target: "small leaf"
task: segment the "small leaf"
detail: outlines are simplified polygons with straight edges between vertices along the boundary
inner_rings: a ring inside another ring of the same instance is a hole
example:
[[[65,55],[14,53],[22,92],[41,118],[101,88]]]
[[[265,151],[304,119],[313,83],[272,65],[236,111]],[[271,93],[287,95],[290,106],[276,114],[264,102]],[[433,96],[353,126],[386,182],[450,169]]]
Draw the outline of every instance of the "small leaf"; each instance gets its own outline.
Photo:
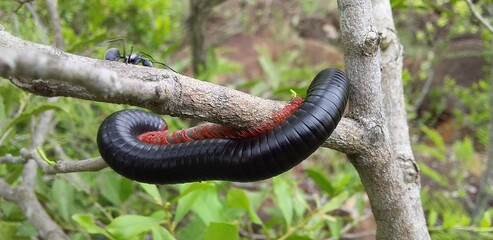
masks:
[[[256,212],[253,208],[247,195],[243,190],[235,188],[233,188],[228,191],[227,196],[227,203],[229,207],[234,208],[240,208],[247,211],[249,215],[250,220],[254,223],[261,225],[262,223],[261,219],[258,216]]]
[[[483,215],[480,223],[480,227],[483,228],[491,227],[492,223],[492,219],[493,217],[492,215],[493,209],[489,209],[491,210],[485,211]]]
[[[295,90],[291,89],[290,90],[291,94],[291,98],[296,98],[297,96],[297,92]]]
[[[1,94],[0,97],[0,132],[2,132],[3,128],[4,127],[7,120],[7,115],[4,103],[4,100]]]
[[[436,211],[432,210],[431,210],[428,215],[428,226],[432,227],[433,226],[435,225],[438,219],[438,213]]]
[[[345,191],[335,197],[331,198],[330,201],[325,204],[322,208],[322,212],[327,213],[334,210],[338,209],[342,206],[343,202],[347,200],[348,199],[350,195],[349,192]]]
[[[99,184],[101,193],[104,198],[110,202],[115,205],[121,205],[122,201],[126,200],[133,192],[133,185],[132,181],[112,173],[108,174],[100,175],[99,179]]]
[[[239,231],[238,226],[233,224],[220,222],[211,222],[207,228],[205,232],[204,240],[214,240],[221,239],[236,240],[240,240],[238,232]]]
[[[7,127],[3,130],[7,130],[15,125],[20,122],[29,119],[30,117],[38,114],[48,110],[61,110],[66,112],[68,112],[59,106],[54,104],[47,103],[39,106],[29,111],[24,112],[7,124]]]
[[[292,222],[293,216],[293,196],[290,190],[291,188],[286,180],[281,177],[277,177],[273,178],[273,188],[277,205],[279,208],[288,227],[290,227]]]
[[[107,233],[104,229],[95,224],[95,223],[92,217],[86,214],[73,214],[72,219],[80,225],[83,229],[89,233],[94,234],[102,234],[106,236],[106,237],[110,239],[114,239],[111,235]]]
[[[153,227],[159,226],[162,220],[163,219],[156,219],[158,218],[136,215],[125,215],[115,218],[107,227],[106,225],[106,230],[118,239],[131,239],[135,238],[144,233],[151,231]]]
[[[327,175],[323,172],[319,170],[315,169],[307,169],[306,171],[308,175],[315,183],[320,189],[329,195],[329,196],[334,194],[335,190],[330,181]]]
[[[192,206],[192,209],[195,214],[207,224],[214,221],[222,222],[226,220],[224,212],[225,214],[224,208],[218,197],[217,187],[212,188],[208,188],[198,192],[200,193],[199,197],[200,201],[196,201]]]
[[[56,162],[49,159],[47,157],[43,150],[42,151],[41,147],[37,147],[36,150],[38,154],[41,158],[43,160],[49,165],[51,166],[55,166],[56,164]]]
[[[186,187],[180,194],[177,199],[178,199],[177,207],[175,213],[173,221],[173,225],[177,225],[190,210],[195,202],[198,198],[200,194],[199,191],[205,187],[206,186],[200,185],[196,185],[198,184],[194,183],[187,186]]]
[[[424,132],[427,137],[431,140],[440,151],[440,152],[445,153],[446,151],[446,147],[442,137],[439,133],[439,132],[433,129],[429,128],[425,126],[423,126],[419,129]]]
[[[428,167],[426,164],[422,163],[418,163],[421,173],[429,177],[439,184],[443,187],[447,187],[449,184],[447,179],[439,173],[434,170],[433,169]]]
[[[334,218],[334,221],[328,221],[326,222],[329,227],[331,234],[332,238],[337,239],[339,239],[341,235],[341,232],[344,226],[343,224],[344,224],[342,220],[339,218]]]
[[[150,195],[157,204],[162,205],[163,203],[163,202],[159,193],[159,191],[156,185],[144,183],[139,183],[139,185],[143,188],[146,193]]]
[[[68,220],[73,209],[75,201],[74,198],[74,188],[68,184],[65,180],[59,178],[55,178],[52,188],[51,194],[52,200],[56,205],[56,209],[58,209],[59,213],[63,219]]]
[[[161,226],[155,226],[152,228],[152,232],[153,240],[175,240],[175,239],[168,230]]]
[[[472,141],[469,137],[466,137],[464,140],[456,142],[453,147],[455,154],[459,159],[459,160],[467,162],[467,161],[471,160],[474,154],[474,149]]]

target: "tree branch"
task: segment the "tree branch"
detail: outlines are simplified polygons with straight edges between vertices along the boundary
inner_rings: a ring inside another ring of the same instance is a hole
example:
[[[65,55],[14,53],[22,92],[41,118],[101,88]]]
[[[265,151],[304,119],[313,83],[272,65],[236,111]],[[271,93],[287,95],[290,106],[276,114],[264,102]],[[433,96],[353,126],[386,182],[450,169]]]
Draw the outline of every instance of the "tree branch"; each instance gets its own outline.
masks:
[[[175,116],[186,116],[242,128],[254,127],[283,107],[287,103],[264,99],[235,90],[197,80],[178,74],[166,69],[151,68],[122,63],[99,60],[65,53],[55,48],[29,42],[12,36],[4,31],[0,31],[0,75],[8,79],[15,85],[27,91],[44,96],[65,96],[90,100],[132,105],[147,108],[157,113]],[[347,148],[349,152],[357,150],[357,141],[362,138],[356,134],[361,133],[354,121],[343,119],[340,124],[346,128],[337,128],[328,142],[326,146],[343,151]]]
[[[35,161],[45,174],[49,174],[66,173],[77,172],[98,171],[107,167],[108,166],[101,157],[82,160],[72,160],[74,161],[66,160],[58,160],[54,166],[50,165],[43,160],[35,150],[34,150],[29,153]]]
[[[68,238],[55,222],[53,222],[49,215],[45,212],[43,207],[38,200],[31,186],[26,186],[28,187],[22,185],[16,188],[12,187],[4,181],[5,180],[0,179],[0,196],[11,202],[16,203],[21,209],[25,216],[29,221],[36,229],[40,235],[44,239],[68,239]]]
[[[377,225],[377,239],[397,239],[403,236],[408,239],[429,239],[420,200],[420,187],[416,177],[417,173],[416,166],[409,163],[413,153],[406,152],[410,147],[409,139],[397,139],[407,136],[407,125],[402,96],[399,92],[403,89],[392,89],[384,88],[389,94],[384,95],[382,83],[390,86],[400,80],[398,69],[391,76],[387,71],[385,78],[389,78],[385,83],[382,75],[383,67],[391,67],[382,65],[387,60],[386,56],[381,58],[379,49],[381,45],[382,33],[377,30],[373,15],[386,15],[384,21],[388,21],[390,10],[389,1],[351,0],[339,0],[338,5],[340,16],[341,31],[344,45],[346,67],[350,81],[350,110],[349,117],[353,118],[363,126],[365,133],[361,142],[364,151],[357,154],[348,155],[359,174],[368,196]],[[392,61],[402,61],[401,52],[397,52],[397,57]],[[388,97],[394,93],[398,92],[395,98]],[[392,48],[401,47],[393,44]],[[382,11],[382,7],[389,10]],[[402,155],[406,159],[399,159]],[[371,7],[374,2],[375,8]],[[398,121],[394,123],[389,121]]]
[[[22,157],[18,156],[14,156],[10,154],[6,154],[5,156],[0,157],[0,164],[9,163],[25,163],[25,159]]]

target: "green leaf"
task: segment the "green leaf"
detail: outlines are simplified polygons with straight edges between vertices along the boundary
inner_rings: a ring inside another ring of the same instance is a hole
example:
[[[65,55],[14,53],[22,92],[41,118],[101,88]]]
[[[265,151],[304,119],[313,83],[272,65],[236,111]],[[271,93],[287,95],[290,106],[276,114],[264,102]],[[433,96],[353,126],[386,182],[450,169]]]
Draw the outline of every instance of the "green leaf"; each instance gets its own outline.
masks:
[[[157,204],[162,205],[163,203],[163,202],[159,193],[159,191],[156,185],[144,183],[139,183],[139,184],[144,190],[148,195],[150,195]]]
[[[335,190],[330,181],[328,176],[323,171],[316,169],[307,169],[306,171],[308,176],[314,181],[319,188],[330,196],[334,194]]]
[[[480,227],[483,228],[491,227],[492,223],[493,216],[492,215],[493,209],[491,209],[489,210],[484,212],[482,218],[480,222]]]
[[[227,196],[227,201],[228,207],[235,208],[239,208],[244,210],[248,212],[250,220],[254,223],[261,225],[262,223],[261,219],[258,216],[256,212],[253,208],[247,195],[244,190],[239,189],[235,188],[233,188],[228,191]]]
[[[182,239],[203,239],[204,237],[205,230],[207,226],[205,225],[201,219],[194,217],[196,218],[190,218],[187,222],[186,220],[185,226],[179,229],[178,228],[177,238]]]
[[[162,221],[162,219],[151,217],[136,215],[124,215],[116,218],[107,226],[106,225],[106,230],[118,239],[133,239],[139,237],[140,235],[150,231],[155,227],[159,226]]]
[[[342,228],[343,230],[344,224],[341,218],[334,218],[334,221],[328,221],[326,222],[329,227],[331,234],[332,238],[336,239],[340,239]]]
[[[421,173],[429,177],[435,181],[437,183],[443,187],[447,187],[449,184],[447,179],[439,173],[434,170],[433,169],[428,167],[426,164],[422,163],[418,163]]]
[[[193,212],[207,224],[214,221],[219,222],[226,221],[224,213],[225,211],[223,206],[218,197],[217,187],[213,188],[209,188],[199,191],[200,195],[199,196],[200,201],[195,201],[192,207]]]
[[[445,152],[439,150],[434,147],[427,146],[422,144],[420,144],[414,147],[414,148],[416,151],[430,155],[441,161],[444,161],[446,158]]]
[[[279,208],[288,227],[290,227],[292,222],[293,216],[293,195],[291,191],[291,187],[285,179],[281,177],[274,177],[273,180],[273,188],[275,196],[276,204]]]
[[[152,228],[152,232],[153,240],[175,240],[175,239],[168,230],[161,226],[155,226]]]
[[[439,152],[444,156],[438,159],[442,160],[445,159],[446,147],[446,146],[441,135],[435,130],[423,125],[420,129],[433,143],[433,144],[438,148]]]
[[[335,197],[331,198],[329,202],[326,203],[322,208],[322,212],[327,213],[334,210],[339,209],[342,205],[349,197],[350,196],[349,192],[345,191]]]
[[[48,158],[44,152],[41,148],[42,147],[36,147],[36,151],[41,158],[49,165],[51,166],[55,166],[56,164],[56,162],[49,159]]]
[[[18,222],[12,222],[4,221],[0,221],[0,236],[2,236],[2,239],[18,239],[17,233],[20,223]]]
[[[4,103],[4,100],[1,94],[0,96],[0,132],[2,132],[4,126],[5,128],[5,124],[7,121],[7,115]]]
[[[213,188],[215,187],[214,184],[206,182],[198,182],[200,183],[196,183],[186,184],[182,185],[182,188],[180,192],[180,195],[176,197],[173,201],[176,201],[192,192],[209,188]]]
[[[437,211],[431,210],[428,215],[428,226],[432,227],[433,226],[435,225],[438,219],[438,215]]]
[[[294,89],[290,89],[291,94],[291,98],[296,98],[298,96],[296,91]]]
[[[5,131],[14,126],[18,123],[22,121],[27,120],[32,116],[33,116],[48,110],[61,110],[66,112],[68,112],[59,106],[54,104],[47,103],[36,107],[36,108],[24,112],[14,119],[10,121],[5,129]],[[0,135],[4,135],[2,134],[4,133],[0,134]]]
[[[89,233],[94,234],[102,234],[108,238],[110,239],[114,239],[111,235],[102,228],[95,224],[95,223],[92,217],[86,214],[73,214],[72,219],[80,225],[83,229]]]
[[[133,192],[132,186],[132,181],[115,174],[111,173],[112,174],[108,174],[100,175],[99,184],[101,191],[103,197],[110,202],[115,205],[121,205],[122,201],[126,200]]]
[[[228,223],[218,222],[211,222],[207,228],[206,229],[205,233],[204,240],[214,240],[221,239],[236,240],[240,240],[238,232],[239,230],[237,225]]]
[[[467,136],[464,140],[456,142],[453,146],[454,152],[457,157],[459,160],[467,162],[469,160],[471,160],[474,154],[474,149],[472,140],[468,137]]]
[[[173,222],[174,225],[177,225],[190,210],[195,202],[198,198],[200,195],[200,190],[210,187],[210,185],[204,185],[200,183],[193,183],[185,187],[184,190],[181,192],[177,199],[178,199],[178,203]]]
[[[73,205],[75,202],[74,192],[74,188],[68,184],[65,180],[59,178],[55,178],[52,188],[51,194],[53,202],[57,205],[55,207],[63,219],[68,220],[70,219],[70,215],[73,210]]]

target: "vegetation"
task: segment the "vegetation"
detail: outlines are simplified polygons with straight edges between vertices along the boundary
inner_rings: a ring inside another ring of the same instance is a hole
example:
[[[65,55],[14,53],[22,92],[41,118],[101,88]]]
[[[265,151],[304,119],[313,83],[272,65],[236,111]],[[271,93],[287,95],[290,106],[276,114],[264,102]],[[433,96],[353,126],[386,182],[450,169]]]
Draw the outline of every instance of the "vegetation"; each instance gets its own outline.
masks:
[[[325,149],[321,149],[300,167],[267,181],[251,184],[240,184],[216,181],[164,186],[137,183],[121,177],[108,168],[100,171],[51,175],[37,174],[35,193],[47,212],[72,239],[190,239],[339,239],[352,233],[374,234],[374,228],[356,229],[371,221],[371,213],[363,187],[356,172],[341,153]],[[392,0],[393,7],[406,54],[417,62],[417,68],[408,67],[404,72],[409,117],[416,137],[413,146],[423,178],[422,198],[429,229],[433,239],[493,239],[493,201],[476,215],[479,184],[486,164],[489,134],[487,126],[490,121],[488,102],[491,83],[491,44],[493,35],[473,16],[464,1],[426,1]],[[72,4],[60,3],[59,8],[65,51],[101,59],[109,45],[98,45],[108,39],[125,38],[128,45],[151,54],[153,58],[165,62],[179,72],[190,72],[191,55],[187,51],[187,5],[182,1],[161,0],[157,1],[117,1],[75,0]],[[20,183],[24,166],[15,161],[32,143],[34,127],[48,110],[54,113],[51,127],[39,152],[45,154],[45,160],[81,160],[99,156],[95,140],[97,128],[104,118],[115,111],[130,107],[68,98],[49,99],[24,92],[4,79],[0,80],[0,178],[15,187]],[[229,74],[240,77],[227,84],[259,96],[288,100],[292,89],[301,95],[307,82],[319,68],[298,62],[304,52],[292,51],[275,58],[268,48],[256,48],[262,75],[251,78],[243,77],[241,64],[224,59],[213,46],[208,53],[208,71],[200,76],[209,81],[223,83],[222,76]],[[278,31],[269,36],[278,42],[295,37],[298,18],[308,16],[326,16],[332,9],[312,6],[325,6],[325,1],[292,1],[285,2],[285,7],[299,7],[302,13],[290,15],[279,9],[254,1],[243,1],[246,6],[236,26],[256,34],[260,24],[266,21]],[[0,6],[0,23],[7,31],[24,39],[49,45],[55,41],[49,13],[40,1],[1,1]],[[474,83],[466,84],[447,74],[440,77],[441,84],[427,86],[427,81],[436,81],[437,66],[452,55],[476,54],[485,59],[484,75]],[[0,198],[0,235],[6,239],[29,239],[38,234],[35,228],[26,218],[17,204]],[[473,36],[481,41],[481,52],[451,52],[449,47],[462,36]],[[451,138],[440,129],[445,111],[449,111],[455,135]],[[191,121],[164,116],[172,130],[188,127]],[[232,22],[237,11],[222,9],[212,14]],[[484,15],[491,16],[491,0],[480,0],[475,4],[484,8]],[[258,21],[259,16],[248,11],[265,11],[267,20]],[[454,97],[454,105],[443,101],[444,92]],[[412,19],[432,19],[423,24]],[[214,47],[221,42],[215,38]]]

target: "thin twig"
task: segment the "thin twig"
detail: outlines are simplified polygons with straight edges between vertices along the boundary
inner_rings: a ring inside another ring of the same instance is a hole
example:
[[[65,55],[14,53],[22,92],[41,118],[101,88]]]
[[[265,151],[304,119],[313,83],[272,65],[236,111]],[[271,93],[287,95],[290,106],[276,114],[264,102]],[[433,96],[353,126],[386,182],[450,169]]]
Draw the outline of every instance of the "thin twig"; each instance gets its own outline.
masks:
[[[53,29],[53,33],[55,40],[55,46],[63,51],[64,47],[64,41],[62,32],[61,28],[61,24],[59,15],[58,6],[58,0],[47,0],[46,3],[47,9],[49,13],[51,24]]]
[[[6,154],[5,156],[0,157],[0,164],[7,163],[24,163],[26,162],[25,158],[24,158],[20,156],[14,156],[10,154]]]
[[[482,24],[483,26],[487,28],[489,32],[493,33],[493,26],[484,18],[482,16],[476,9],[474,5],[471,0],[465,0],[468,6],[475,18],[479,20]]]
[[[490,180],[493,176],[493,87],[490,86],[489,103],[489,113],[490,117],[489,128],[489,137],[488,158],[487,165],[482,178],[480,184],[477,196],[476,206],[472,215],[472,218],[475,224],[479,224],[480,222],[481,216],[487,205],[488,200],[492,193],[492,189],[490,183],[489,185]],[[481,23],[489,32],[493,33],[493,27],[476,9],[474,5],[471,0],[465,0],[469,8],[475,18],[478,19]],[[493,86],[493,70],[490,77],[491,86]]]

